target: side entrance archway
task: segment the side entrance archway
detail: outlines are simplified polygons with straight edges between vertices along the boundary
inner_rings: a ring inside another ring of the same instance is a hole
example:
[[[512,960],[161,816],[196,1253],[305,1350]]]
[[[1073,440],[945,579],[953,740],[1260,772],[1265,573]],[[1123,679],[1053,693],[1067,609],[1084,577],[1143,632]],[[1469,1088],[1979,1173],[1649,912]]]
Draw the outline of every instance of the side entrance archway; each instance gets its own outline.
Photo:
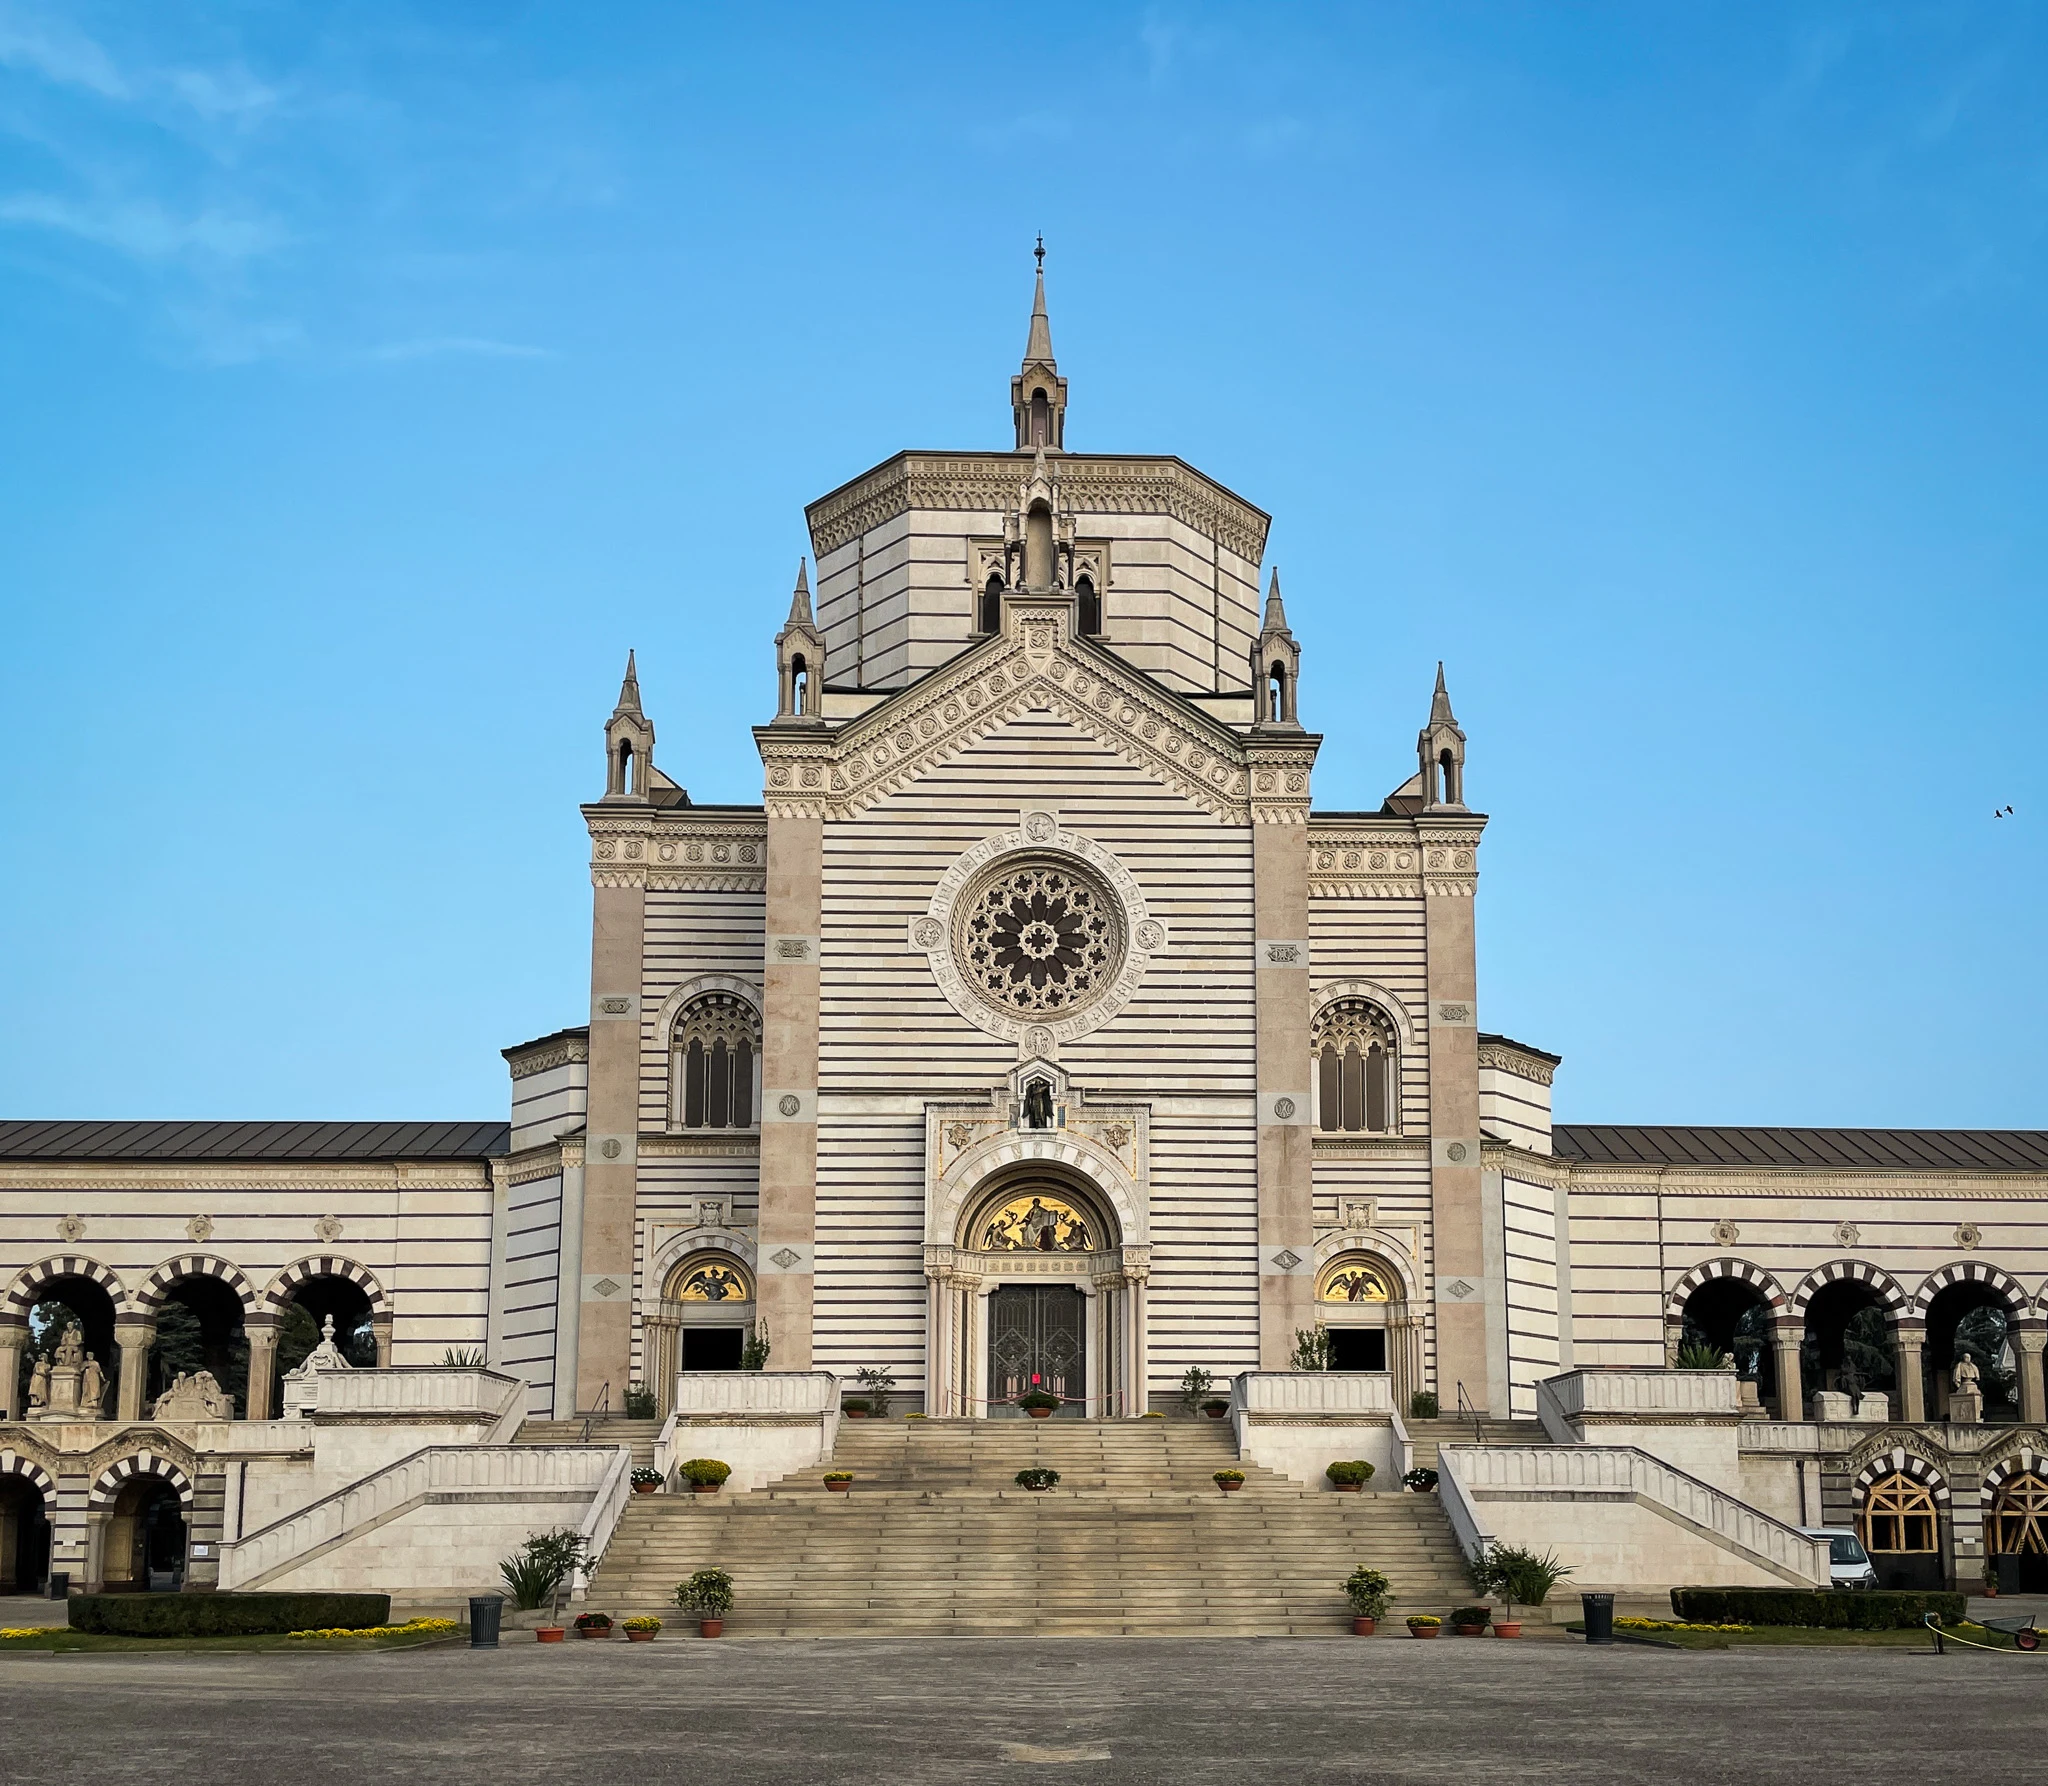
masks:
[[[106,1593],[176,1592],[184,1588],[193,1487],[187,1472],[162,1456],[146,1453],[120,1461],[101,1473],[88,1495],[88,1578]]]
[[[38,1466],[10,1453],[0,1454],[0,1594],[31,1594],[45,1591],[49,1569],[51,1543],[50,1508],[55,1487],[47,1473]]]
[[[1947,1586],[1946,1539],[1948,1488],[1933,1468],[1917,1457],[1895,1451],[1867,1465],[1857,1479],[1857,1524],[1881,1588],[1937,1592]]]

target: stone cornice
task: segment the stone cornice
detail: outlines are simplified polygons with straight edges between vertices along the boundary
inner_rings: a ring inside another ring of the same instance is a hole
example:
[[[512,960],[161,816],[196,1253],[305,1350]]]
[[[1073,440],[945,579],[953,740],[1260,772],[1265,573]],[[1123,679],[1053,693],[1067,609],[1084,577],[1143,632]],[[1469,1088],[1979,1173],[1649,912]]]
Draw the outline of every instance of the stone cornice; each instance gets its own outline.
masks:
[[[636,1142],[639,1158],[753,1158],[758,1156],[760,1144],[759,1131],[729,1131],[698,1134],[657,1131],[640,1135]]]
[[[1004,512],[1014,507],[1018,485],[1032,470],[1032,455],[1021,453],[938,453],[907,450],[810,504],[806,512],[814,551],[820,558],[894,517],[914,510]],[[1062,454],[1047,457],[1055,468],[1066,508],[1081,525],[1109,515],[1166,515],[1217,541],[1254,566],[1262,558],[1270,517],[1177,458]]]
[[[767,819],[764,812],[752,809],[720,811],[686,808],[629,807],[599,803],[582,807],[590,835],[593,884],[602,887],[644,886],[664,890],[753,891],[764,885]]]
[[[488,1162],[421,1165],[342,1162],[205,1161],[149,1163],[82,1160],[59,1162],[10,1162],[0,1167],[0,1191],[61,1190],[84,1197],[100,1191],[243,1191],[280,1190],[393,1192],[414,1189],[488,1189],[493,1179]],[[90,1252],[83,1244],[73,1250]]]
[[[1507,1044],[1482,1042],[1477,1052],[1480,1066],[1490,1066],[1544,1086],[1553,1085],[1555,1070],[1554,1064],[1534,1057],[1518,1047]]]
[[[1930,1172],[1913,1168],[1869,1169],[1631,1164],[1586,1162],[1555,1154],[1537,1154],[1510,1144],[1488,1140],[1483,1143],[1484,1163],[1533,1182],[1567,1183],[1580,1192],[1637,1195],[1777,1198],[1793,1191],[1840,1198],[1874,1197],[1886,1200],[1943,1200],[1986,1196],[2026,1202],[2048,1200],[2048,1174],[2020,1172]],[[1822,1218],[1764,1212],[1747,1215],[1744,1220],[1807,1222]]]
[[[587,1034],[564,1037],[542,1049],[523,1054],[508,1062],[510,1077],[516,1081],[572,1064],[587,1063],[589,1058],[589,1044]]]

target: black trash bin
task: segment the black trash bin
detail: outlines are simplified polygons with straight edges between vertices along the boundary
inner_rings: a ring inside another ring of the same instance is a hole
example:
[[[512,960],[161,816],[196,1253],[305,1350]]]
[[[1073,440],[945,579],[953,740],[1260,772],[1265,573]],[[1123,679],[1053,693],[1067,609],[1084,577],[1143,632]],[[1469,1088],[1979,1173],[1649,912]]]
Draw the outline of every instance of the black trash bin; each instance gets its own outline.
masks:
[[[69,1598],[69,1572],[52,1572],[48,1579],[48,1597],[53,1601],[61,1601]]]
[[[468,1601],[471,1633],[470,1644],[471,1649],[489,1649],[499,1647],[500,1624],[503,1602],[501,1595],[471,1597]]]
[[[1613,1628],[1614,1598],[1612,1593],[1588,1593],[1581,1594],[1586,1643],[1592,1644],[1611,1644],[1614,1640]]]

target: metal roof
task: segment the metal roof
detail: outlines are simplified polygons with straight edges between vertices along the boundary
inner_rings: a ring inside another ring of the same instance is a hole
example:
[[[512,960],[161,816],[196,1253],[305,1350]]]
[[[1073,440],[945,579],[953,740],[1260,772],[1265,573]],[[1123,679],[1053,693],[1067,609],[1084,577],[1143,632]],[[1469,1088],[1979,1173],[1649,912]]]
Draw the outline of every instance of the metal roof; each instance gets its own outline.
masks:
[[[1566,1158],[1598,1165],[1676,1165],[1848,1170],[2048,1172],[2048,1131],[1779,1128],[1559,1124],[1553,1128],[1553,1151]]]
[[[400,1161],[483,1158],[506,1153],[509,1145],[509,1126],[506,1122],[238,1121],[0,1121],[0,1160]]]

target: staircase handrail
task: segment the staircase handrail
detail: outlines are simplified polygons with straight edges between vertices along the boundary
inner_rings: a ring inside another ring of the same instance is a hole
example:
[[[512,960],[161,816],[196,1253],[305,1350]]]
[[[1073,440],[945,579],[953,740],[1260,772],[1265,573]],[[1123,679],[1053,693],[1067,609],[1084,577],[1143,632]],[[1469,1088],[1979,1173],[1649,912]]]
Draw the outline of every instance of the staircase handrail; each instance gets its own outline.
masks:
[[[570,1586],[571,1601],[585,1599],[590,1582],[611,1542],[631,1492],[632,1455],[630,1445],[620,1445],[577,1530],[585,1541],[579,1551]]]
[[[671,1480],[675,1465],[676,1435],[681,1419],[680,1410],[671,1410],[655,1441],[652,1466],[660,1475],[664,1489],[672,1485]]]
[[[1456,1410],[1458,1418],[1470,1417],[1474,1428],[1473,1444],[1478,1445],[1485,1443],[1480,1410],[1470,1402],[1462,1379],[1456,1382]]]
[[[501,1445],[513,1442],[528,1416],[526,1403],[529,1386],[525,1378],[511,1377],[495,1411],[493,1422],[479,1442],[488,1445]]]
[[[1478,1508],[1461,1477],[1451,1454],[1463,1447],[1439,1446],[1437,1495],[1461,1549],[1468,1559],[1476,1561],[1494,1544],[1494,1537],[1481,1518]]]
[[[600,1391],[591,1408],[586,1411],[581,1437],[582,1443],[589,1444],[595,1421],[608,1415],[610,1384],[607,1379],[601,1387]]]
[[[268,1575],[309,1552],[348,1537],[353,1531],[377,1523],[405,1504],[430,1492],[515,1487],[574,1489],[601,1486],[606,1470],[616,1464],[610,1449],[516,1445],[436,1445],[424,1447],[220,1547],[221,1587],[230,1588]]]
[[[1455,1477],[1457,1495],[1470,1504],[1476,1488],[1581,1490],[1609,1494],[1620,1491],[1639,1496],[1672,1515],[1745,1552],[1771,1572],[1804,1585],[1825,1585],[1830,1577],[1827,1540],[1814,1537],[1637,1447],[1578,1444],[1507,1446],[1446,1446],[1440,1451],[1439,1482]]]

